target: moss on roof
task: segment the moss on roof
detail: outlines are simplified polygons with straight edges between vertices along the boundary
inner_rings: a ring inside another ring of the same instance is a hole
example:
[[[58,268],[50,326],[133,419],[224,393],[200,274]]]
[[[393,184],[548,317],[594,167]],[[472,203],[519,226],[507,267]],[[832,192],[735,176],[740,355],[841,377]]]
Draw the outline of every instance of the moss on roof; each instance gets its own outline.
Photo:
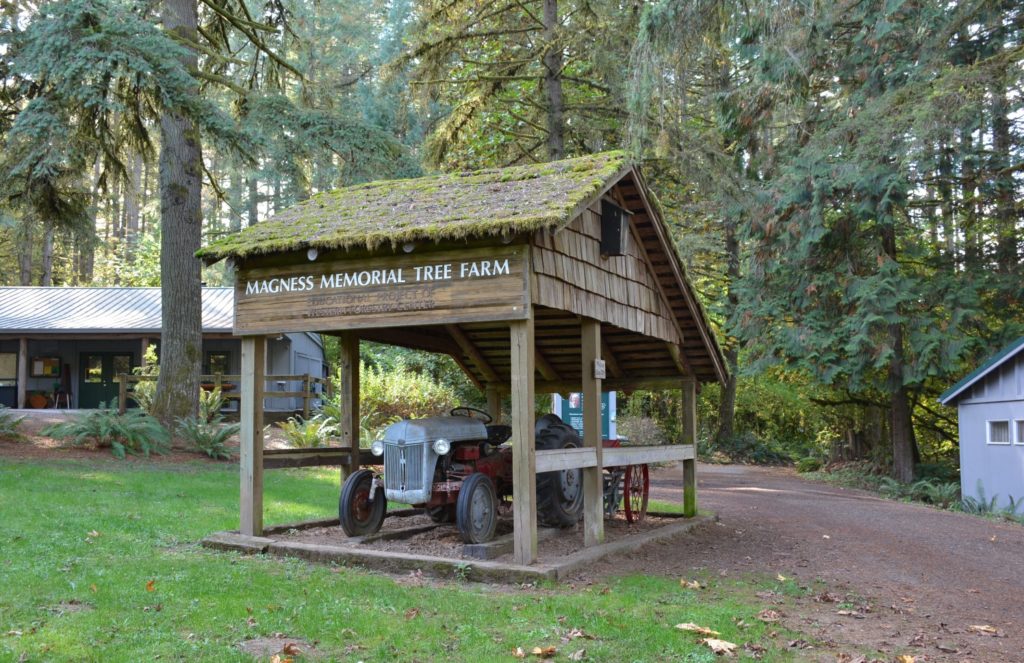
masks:
[[[261,223],[215,241],[196,254],[210,263],[228,257],[241,257],[315,247],[323,249],[365,247],[369,248],[418,240],[453,240],[528,232],[568,223],[574,215],[630,164],[625,152],[615,151],[555,162],[409,179],[372,182],[323,193],[295,205]]]

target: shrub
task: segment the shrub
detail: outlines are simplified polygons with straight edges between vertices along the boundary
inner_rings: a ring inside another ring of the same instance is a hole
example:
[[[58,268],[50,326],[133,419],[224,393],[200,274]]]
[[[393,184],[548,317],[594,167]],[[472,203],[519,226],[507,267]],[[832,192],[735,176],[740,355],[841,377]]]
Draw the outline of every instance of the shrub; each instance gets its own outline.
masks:
[[[209,421],[202,417],[178,418],[177,423],[177,433],[179,437],[185,440],[194,451],[201,452],[214,459],[230,460],[233,456],[227,446],[228,439],[239,431],[241,424],[222,424],[222,418],[218,415]]]
[[[135,383],[131,396],[141,410],[149,414],[151,410],[157,386],[156,378],[159,373],[158,359],[155,345],[151,344],[146,347],[144,355],[145,366],[133,367],[132,371],[134,375],[151,377],[154,379],[141,380]]]
[[[200,390],[200,401],[199,405],[200,413],[200,417],[207,422],[215,423],[215,419],[219,424],[220,414],[220,410],[224,407],[225,401],[220,387],[216,387],[210,391]]]
[[[157,420],[141,410],[131,410],[120,416],[115,408],[115,400],[107,404],[100,403],[101,408],[78,416],[66,422],[49,426],[41,431],[43,435],[65,440],[69,446],[96,448],[110,448],[115,456],[122,459],[128,454],[141,454],[148,457],[151,453],[165,454],[170,448],[170,435]]]
[[[338,424],[336,419],[320,412],[308,419],[297,416],[276,424],[281,430],[289,445],[296,448],[313,448],[327,446],[330,438],[339,435]]]
[[[761,441],[752,433],[745,433],[720,441],[713,441],[709,443],[710,451],[714,454],[720,454],[735,462],[744,462],[756,464],[787,464],[792,460],[784,450],[771,443]]]
[[[22,440],[23,436],[18,429],[25,417],[15,417],[6,406],[0,405],[0,438],[4,438],[14,440]]]
[[[812,456],[808,456],[799,459],[796,465],[797,472],[802,473],[819,471],[823,465],[822,459]]]

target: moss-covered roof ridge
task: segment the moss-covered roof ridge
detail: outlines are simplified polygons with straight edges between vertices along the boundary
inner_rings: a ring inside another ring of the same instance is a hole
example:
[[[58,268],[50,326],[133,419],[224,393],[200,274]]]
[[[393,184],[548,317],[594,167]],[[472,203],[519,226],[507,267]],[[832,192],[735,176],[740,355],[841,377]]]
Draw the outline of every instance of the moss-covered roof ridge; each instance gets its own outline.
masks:
[[[632,164],[624,151],[612,151],[553,162],[398,180],[375,181],[318,194],[242,231],[217,239],[196,254],[209,263],[228,257],[241,257],[315,247],[320,249],[393,246],[409,241],[426,240],[438,241],[523,233],[567,224],[587,204]]]

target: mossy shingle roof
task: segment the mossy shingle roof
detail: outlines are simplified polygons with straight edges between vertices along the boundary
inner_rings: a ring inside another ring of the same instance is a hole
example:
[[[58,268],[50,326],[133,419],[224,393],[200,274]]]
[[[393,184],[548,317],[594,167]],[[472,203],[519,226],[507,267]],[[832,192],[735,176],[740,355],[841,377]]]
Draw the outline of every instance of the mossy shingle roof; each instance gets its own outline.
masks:
[[[228,257],[241,257],[315,247],[320,249],[370,247],[420,240],[450,240],[521,233],[565,224],[631,164],[624,152],[607,152],[554,162],[400,180],[378,181],[318,194],[283,211],[268,220],[219,239],[199,251],[197,255],[209,263]]]

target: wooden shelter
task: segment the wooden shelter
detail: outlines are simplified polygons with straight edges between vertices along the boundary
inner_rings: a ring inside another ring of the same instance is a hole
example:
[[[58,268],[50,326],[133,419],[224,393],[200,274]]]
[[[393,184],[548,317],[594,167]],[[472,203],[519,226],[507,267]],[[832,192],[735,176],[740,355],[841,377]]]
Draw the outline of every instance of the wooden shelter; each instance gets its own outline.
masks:
[[[344,419],[341,423],[342,461],[349,473],[359,467],[359,378],[359,339],[449,354],[487,395],[490,412],[498,414],[501,395],[510,390],[514,478],[514,560],[522,565],[536,561],[536,473],[573,468],[584,468],[584,529],[587,546],[603,541],[602,467],[682,459],[686,514],[696,514],[695,442],[697,383],[727,378],[723,358],[641,174],[623,152],[611,152],[558,162],[359,185],[315,196],[255,226],[211,244],[198,255],[209,263],[229,257],[236,266],[235,333],[243,337],[241,533],[258,536],[262,530],[262,474],[264,466],[260,409],[265,337],[291,331],[317,331],[341,337]],[[601,391],[682,388],[685,445],[601,449],[600,398]],[[586,421],[583,449],[534,450],[535,392],[583,391]]]

